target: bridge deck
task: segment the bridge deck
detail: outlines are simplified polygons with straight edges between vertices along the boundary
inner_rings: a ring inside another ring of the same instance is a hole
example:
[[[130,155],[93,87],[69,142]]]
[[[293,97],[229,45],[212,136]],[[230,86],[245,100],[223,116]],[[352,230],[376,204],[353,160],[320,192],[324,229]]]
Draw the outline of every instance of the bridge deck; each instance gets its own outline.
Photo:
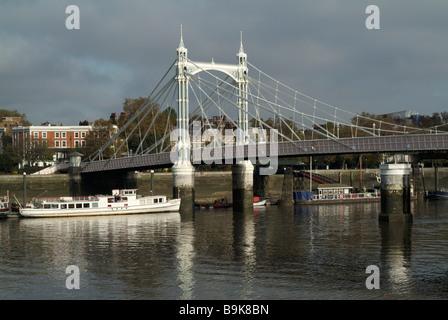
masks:
[[[266,157],[279,157],[304,156],[338,154],[375,153],[388,153],[392,152],[403,153],[411,153],[431,151],[448,151],[448,134],[424,134],[418,135],[378,136],[367,137],[313,140],[305,140],[293,142],[277,142],[277,148],[268,145],[266,148]],[[142,155],[138,156],[96,161],[81,164],[83,165],[82,173],[91,173],[100,171],[117,170],[139,170],[160,167],[168,167],[173,164],[171,160],[170,153],[166,153]],[[245,145],[244,152],[244,157],[247,158],[249,148]],[[220,149],[222,150],[217,149],[223,156],[230,153],[225,152],[225,148]],[[232,155],[237,155],[235,146],[232,146]]]

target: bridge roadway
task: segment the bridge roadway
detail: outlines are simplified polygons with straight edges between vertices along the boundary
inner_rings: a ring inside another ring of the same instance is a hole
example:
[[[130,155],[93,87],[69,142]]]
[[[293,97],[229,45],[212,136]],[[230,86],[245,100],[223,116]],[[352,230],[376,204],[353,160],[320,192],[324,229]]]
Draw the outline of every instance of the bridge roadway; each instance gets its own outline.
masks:
[[[389,136],[376,136],[352,138],[306,140],[291,142],[277,142],[277,148],[266,145],[266,157],[274,157],[310,156],[319,155],[342,154],[383,153],[411,153],[448,151],[448,133],[441,133],[439,134],[405,135]],[[82,173],[91,173],[103,171],[118,170],[145,170],[153,168],[161,168],[173,166],[169,152],[144,155],[88,162],[82,163]],[[237,153],[235,145],[230,147],[224,147],[220,150],[223,160],[226,153],[226,148],[232,148],[233,158],[241,153]],[[243,155],[247,158],[249,146],[245,146]],[[199,150],[192,150],[192,154],[197,155]]]

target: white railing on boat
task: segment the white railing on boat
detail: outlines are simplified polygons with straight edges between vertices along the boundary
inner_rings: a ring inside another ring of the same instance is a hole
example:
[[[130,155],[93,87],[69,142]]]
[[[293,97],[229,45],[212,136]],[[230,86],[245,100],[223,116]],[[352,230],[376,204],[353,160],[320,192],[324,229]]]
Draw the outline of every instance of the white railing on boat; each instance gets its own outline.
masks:
[[[331,200],[348,199],[352,199],[373,198],[381,198],[381,194],[379,193],[351,193],[347,194],[343,194],[325,195],[318,195],[314,194],[312,199],[321,200]]]
[[[97,196],[78,196],[74,197],[52,197],[42,198],[36,199],[40,202],[59,202],[78,201],[99,201],[99,197]]]

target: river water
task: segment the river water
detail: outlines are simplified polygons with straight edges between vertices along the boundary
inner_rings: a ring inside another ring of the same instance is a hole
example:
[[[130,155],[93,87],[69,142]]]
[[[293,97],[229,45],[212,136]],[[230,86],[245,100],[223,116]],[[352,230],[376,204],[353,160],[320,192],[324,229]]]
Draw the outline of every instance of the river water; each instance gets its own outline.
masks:
[[[272,206],[235,213],[232,209],[218,210],[199,210],[183,213],[98,217],[37,219],[9,218],[0,220],[0,299],[216,299],[274,299],[448,299],[448,201],[420,201],[413,204],[414,220],[412,224],[383,224],[378,221],[380,203],[318,205],[287,208]],[[73,265],[78,267],[79,289],[68,289],[67,281],[76,273],[66,272],[66,268]],[[368,289],[365,282],[368,278],[379,285],[379,289]],[[378,266],[378,272],[371,274],[365,271],[370,265]]]

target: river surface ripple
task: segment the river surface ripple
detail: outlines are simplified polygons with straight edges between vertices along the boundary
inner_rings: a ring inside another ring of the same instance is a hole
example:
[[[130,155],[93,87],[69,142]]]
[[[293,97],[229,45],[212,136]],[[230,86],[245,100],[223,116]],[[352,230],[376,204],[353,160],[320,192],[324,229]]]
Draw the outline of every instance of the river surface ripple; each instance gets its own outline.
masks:
[[[245,299],[448,299],[448,201],[419,201],[413,203],[414,222],[409,224],[383,224],[378,221],[380,203],[318,205],[287,208],[271,206],[240,212],[231,210],[200,210],[184,213],[156,214],[71,218],[29,219],[9,218],[0,220],[0,299]],[[367,289],[366,281],[370,274],[365,271],[369,265],[378,266],[380,289]],[[79,267],[79,289],[68,289],[66,283],[71,274],[65,270],[70,264]]]

